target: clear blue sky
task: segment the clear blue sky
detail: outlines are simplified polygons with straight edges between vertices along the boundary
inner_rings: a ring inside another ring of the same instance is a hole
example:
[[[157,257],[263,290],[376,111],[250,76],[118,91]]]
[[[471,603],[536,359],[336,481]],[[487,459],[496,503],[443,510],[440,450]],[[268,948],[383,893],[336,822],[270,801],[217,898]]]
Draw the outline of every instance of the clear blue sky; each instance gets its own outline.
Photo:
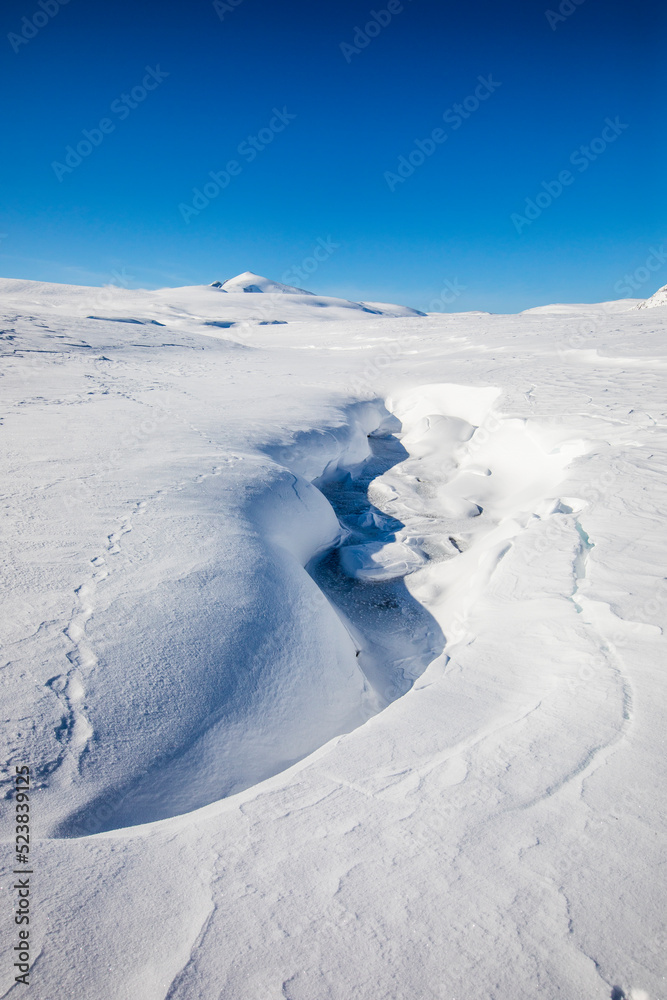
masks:
[[[667,244],[664,61],[667,27],[664,1],[569,0],[536,0],[445,2],[441,0],[392,0],[390,21],[387,0],[270,0],[168,2],[5,0],[2,9],[2,201],[0,209],[0,275],[98,286],[123,273],[133,288],[209,282],[249,269],[278,279],[310,257],[319,240],[338,244],[300,284],[322,293],[431,307],[447,285],[466,289],[440,308],[512,311],[551,301],[596,301],[620,296],[614,285],[644,265],[651,248]],[[635,294],[645,297],[667,281],[667,260]],[[224,191],[210,179],[235,161]],[[435,130],[440,142],[426,143],[426,156],[415,146]],[[211,201],[192,201],[208,182]],[[556,198],[561,171],[571,178]],[[491,75],[492,93],[478,83]]]

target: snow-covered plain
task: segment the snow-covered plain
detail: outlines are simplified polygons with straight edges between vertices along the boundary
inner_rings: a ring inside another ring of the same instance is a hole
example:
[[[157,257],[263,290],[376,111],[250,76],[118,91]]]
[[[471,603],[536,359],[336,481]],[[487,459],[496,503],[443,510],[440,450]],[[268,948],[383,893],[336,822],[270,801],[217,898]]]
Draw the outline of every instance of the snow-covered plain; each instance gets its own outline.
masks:
[[[665,998],[665,706],[662,637],[667,615],[666,305],[639,310],[640,301],[536,308],[515,316],[478,314],[422,315],[404,307],[329,299],[246,273],[227,283],[147,292],[1,280],[4,496],[2,717],[5,770],[27,762],[37,778],[30,806],[34,833],[31,995],[41,1000],[463,1000]],[[13,910],[7,902],[0,912],[5,959],[0,966],[0,996],[20,996],[8,955],[14,942]],[[11,884],[13,820],[3,809],[4,887]]]

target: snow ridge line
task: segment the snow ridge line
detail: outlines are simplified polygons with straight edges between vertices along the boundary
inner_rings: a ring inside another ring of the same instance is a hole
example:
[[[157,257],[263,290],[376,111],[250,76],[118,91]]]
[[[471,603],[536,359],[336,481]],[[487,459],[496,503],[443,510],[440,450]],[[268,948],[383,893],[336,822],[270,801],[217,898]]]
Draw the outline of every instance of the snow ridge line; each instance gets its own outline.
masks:
[[[633,695],[629,679],[623,670],[623,661],[612,642],[595,620],[601,610],[604,616],[612,614],[606,602],[594,600],[581,593],[588,581],[588,570],[590,554],[595,545],[581,524],[578,518],[574,516],[573,525],[579,537],[579,543],[573,559],[572,568],[574,584],[569,598],[582,618],[584,623],[593,636],[595,645],[602,656],[609,671],[617,679],[621,692],[621,719],[619,729],[608,741],[589,748],[585,756],[575,766],[541,794],[519,806],[522,810],[529,809],[555,795],[575,780],[579,780],[582,791],[586,780],[612,755],[627,735],[633,720]],[[588,666],[584,675],[584,668],[580,668],[577,680],[568,679],[567,683],[574,694],[582,683],[588,683],[599,674],[600,667]],[[621,619],[615,621],[631,626],[635,624]],[[516,805],[500,811],[511,811]]]
[[[167,988],[164,1000],[177,1000],[178,996],[187,996],[188,985],[187,980],[189,972],[196,960],[197,955],[205,940],[212,922],[216,914],[218,907],[213,897],[212,882],[210,887],[211,891],[210,908],[202,923],[191,947],[189,956],[182,968],[178,971]],[[186,993],[181,992],[181,987],[185,987]]]

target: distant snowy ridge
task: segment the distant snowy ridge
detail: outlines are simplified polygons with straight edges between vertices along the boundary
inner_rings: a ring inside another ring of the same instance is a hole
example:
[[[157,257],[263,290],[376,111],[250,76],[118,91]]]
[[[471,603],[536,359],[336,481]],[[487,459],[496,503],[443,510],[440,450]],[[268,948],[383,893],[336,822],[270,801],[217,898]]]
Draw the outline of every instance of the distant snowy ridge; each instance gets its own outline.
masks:
[[[322,296],[309,291],[282,284],[252,272],[248,271],[223,282],[152,290],[122,288],[111,285],[101,288],[0,278],[0,297],[6,302],[25,303],[25,299],[55,312],[81,318],[102,318],[111,322],[157,323],[174,329],[197,328],[202,331],[213,326],[223,327],[307,321],[364,320],[377,317],[418,317],[425,313],[399,304],[368,304],[330,296]]]
[[[626,312],[643,304],[643,300],[631,298],[595,303],[556,303],[533,307],[520,312],[519,315],[559,315],[564,316],[603,312],[608,315]]]
[[[637,309],[645,309],[658,307],[667,305],[667,284],[659,289],[650,297],[637,305]]]

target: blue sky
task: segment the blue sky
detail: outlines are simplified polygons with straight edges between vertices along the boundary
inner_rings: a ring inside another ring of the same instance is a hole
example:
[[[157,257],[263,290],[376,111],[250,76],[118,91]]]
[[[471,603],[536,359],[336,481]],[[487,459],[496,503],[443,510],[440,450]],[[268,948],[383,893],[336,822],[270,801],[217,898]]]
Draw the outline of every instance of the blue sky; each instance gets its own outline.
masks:
[[[249,269],[277,279],[301,271],[305,288],[345,297],[406,302],[420,308],[514,310],[552,301],[595,301],[619,297],[619,282],[643,266],[652,249],[667,245],[663,60],[667,33],[665,4],[584,0],[488,2],[297,0],[288,4],[251,0],[95,4],[81,0],[6,0],[2,10],[1,95],[4,122],[0,216],[0,275],[96,285],[123,280],[133,287],[205,283]],[[634,294],[645,297],[667,281],[667,261]]]

